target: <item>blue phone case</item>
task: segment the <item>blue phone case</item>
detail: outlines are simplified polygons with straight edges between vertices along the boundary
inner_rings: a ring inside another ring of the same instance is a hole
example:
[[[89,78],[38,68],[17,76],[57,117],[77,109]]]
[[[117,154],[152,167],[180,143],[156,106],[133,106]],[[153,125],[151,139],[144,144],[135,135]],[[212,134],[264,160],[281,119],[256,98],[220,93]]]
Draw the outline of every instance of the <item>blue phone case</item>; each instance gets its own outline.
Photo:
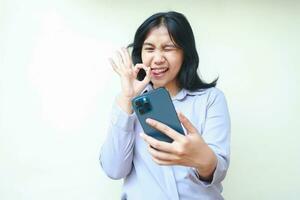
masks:
[[[161,87],[150,91],[134,98],[131,103],[134,110],[143,129],[146,134],[155,138],[162,141],[171,142],[174,140],[157,130],[148,125],[145,120],[148,118],[151,118],[161,122],[167,125],[178,132],[184,135],[184,132],[178,117],[170,96],[168,92],[165,88]]]

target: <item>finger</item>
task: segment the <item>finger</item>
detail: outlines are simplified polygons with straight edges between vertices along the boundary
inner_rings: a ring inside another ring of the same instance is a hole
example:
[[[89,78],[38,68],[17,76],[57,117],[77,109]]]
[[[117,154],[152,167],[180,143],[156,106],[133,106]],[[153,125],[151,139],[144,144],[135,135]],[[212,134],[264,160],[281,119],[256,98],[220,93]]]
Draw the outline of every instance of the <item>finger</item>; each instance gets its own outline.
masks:
[[[145,71],[149,69],[149,67],[148,67],[142,63],[137,63],[134,68],[142,69],[146,70]]]
[[[115,56],[116,54],[116,61],[118,62],[115,62],[117,65],[118,66],[122,69],[125,68],[123,59],[121,54],[120,51],[116,51]]]
[[[120,73],[119,69],[112,58],[110,58],[108,59],[110,64],[115,72],[120,75]]]
[[[166,166],[173,165],[175,164],[171,161],[160,160],[156,158],[152,157],[152,160],[159,165],[165,165]]]
[[[154,128],[160,131],[171,138],[175,141],[181,141],[185,139],[184,136],[168,126],[158,121],[153,119],[147,118],[146,121],[147,125],[148,124]]]
[[[188,119],[188,118],[184,116],[180,111],[178,114],[178,116],[180,121],[183,125],[185,129],[186,129],[188,134],[191,134],[198,133],[198,131],[194,126]]]
[[[175,155],[174,154],[162,151],[160,151],[154,148],[150,145],[148,146],[148,150],[152,157],[153,157],[159,160],[167,161],[171,161],[173,162],[178,160],[179,158]]]
[[[123,48],[119,49],[118,51],[121,57],[122,63],[126,66],[127,66],[127,62],[128,63],[126,58],[125,53],[123,49]]]
[[[139,69],[143,69],[143,64],[138,63],[138,65],[137,63],[134,67],[134,73],[137,74],[139,74],[137,73],[141,70]]]
[[[148,83],[151,79],[151,68],[144,65],[144,68],[143,68],[146,72],[146,76],[144,78],[143,82],[144,82]]]
[[[143,85],[144,83],[145,85],[149,83],[151,79],[151,68],[144,65],[145,64],[139,63],[135,65],[134,70],[135,75],[137,76],[137,75],[141,69],[144,69],[146,73],[146,75],[142,81]]]
[[[122,50],[124,56],[125,62],[129,64],[131,67],[131,57],[129,53],[127,48],[123,47]]]
[[[158,150],[171,153],[175,152],[175,151],[172,145],[171,144],[171,143],[160,141],[154,138],[143,133],[140,134],[140,135],[144,140],[147,143],[154,148]]]

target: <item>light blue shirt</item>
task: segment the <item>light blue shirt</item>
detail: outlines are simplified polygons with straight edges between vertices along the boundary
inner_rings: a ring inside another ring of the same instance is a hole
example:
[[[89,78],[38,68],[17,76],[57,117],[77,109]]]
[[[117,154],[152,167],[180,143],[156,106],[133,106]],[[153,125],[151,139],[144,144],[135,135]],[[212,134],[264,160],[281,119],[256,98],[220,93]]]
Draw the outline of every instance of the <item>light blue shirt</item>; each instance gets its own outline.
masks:
[[[135,114],[129,115],[120,109],[117,104],[113,106],[111,120],[106,140],[102,147],[100,155],[100,163],[105,173],[112,179],[124,179],[123,189],[121,199],[138,200],[194,200],[216,200],[223,199],[221,194],[222,190],[221,182],[225,177],[229,165],[230,149],[230,120],[226,100],[223,93],[218,88],[211,88],[207,89],[201,89],[193,92],[183,89],[172,99],[174,105],[177,111],[181,111],[193,124],[198,130],[205,141],[214,152],[217,158],[217,166],[214,172],[212,182],[207,182],[200,180],[196,171],[194,168],[182,166],[160,166],[153,161],[147,149],[147,144],[139,135],[143,130]],[[152,89],[151,84],[146,87],[148,91]]]

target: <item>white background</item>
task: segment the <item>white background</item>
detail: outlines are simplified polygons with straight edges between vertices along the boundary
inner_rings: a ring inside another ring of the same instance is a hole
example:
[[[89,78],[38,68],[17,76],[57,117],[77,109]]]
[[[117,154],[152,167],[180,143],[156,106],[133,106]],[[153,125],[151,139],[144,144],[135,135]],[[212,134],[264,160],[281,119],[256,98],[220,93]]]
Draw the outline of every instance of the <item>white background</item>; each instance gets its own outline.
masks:
[[[228,101],[232,122],[232,152],[230,168],[224,184],[224,197],[229,200],[278,199],[295,200],[299,198],[300,176],[299,114],[300,110],[299,86],[300,82],[299,66],[300,26],[300,1],[225,1],[221,0],[203,1],[106,1],[12,0],[0,0],[0,200],[46,200],[50,199],[75,200],[119,199],[122,181],[114,181],[107,178],[101,169],[98,160],[100,148],[105,138],[109,114],[113,99],[120,89],[118,77],[109,66],[107,58],[113,55],[115,50],[132,42],[135,31],[142,21],[155,12],[174,10],[184,13],[193,27],[200,57],[200,69],[202,76],[208,82],[219,76],[218,88],[224,91]]]

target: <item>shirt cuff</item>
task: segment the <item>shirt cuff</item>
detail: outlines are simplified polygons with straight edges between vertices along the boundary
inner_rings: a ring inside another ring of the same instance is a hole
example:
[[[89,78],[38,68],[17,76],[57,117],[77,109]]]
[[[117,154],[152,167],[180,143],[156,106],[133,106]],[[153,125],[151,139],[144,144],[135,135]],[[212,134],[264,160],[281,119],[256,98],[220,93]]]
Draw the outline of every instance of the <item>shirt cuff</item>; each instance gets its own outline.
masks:
[[[213,174],[213,177],[211,181],[209,182],[201,180],[196,168],[192,168],[193,172],[194,173],[195,173],[198,179],[198,182],[205,187],[209,187],[217,183],[221,183],[221,181],[225,178],[227,170],[226,164],[224,159],[218,156],[217,157],[217,165]]]
[[[134,123],[136,119],[136,117],[135,113],[130,114],[130,115],[124,111],[118,106],[120,105],[114,104],[112,111],[111,122],[112,125],[117,127],[127,132],[130,132],[134,130]]]

